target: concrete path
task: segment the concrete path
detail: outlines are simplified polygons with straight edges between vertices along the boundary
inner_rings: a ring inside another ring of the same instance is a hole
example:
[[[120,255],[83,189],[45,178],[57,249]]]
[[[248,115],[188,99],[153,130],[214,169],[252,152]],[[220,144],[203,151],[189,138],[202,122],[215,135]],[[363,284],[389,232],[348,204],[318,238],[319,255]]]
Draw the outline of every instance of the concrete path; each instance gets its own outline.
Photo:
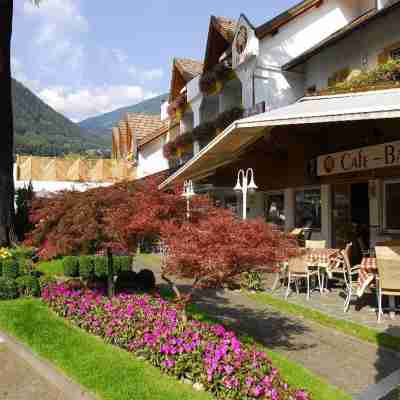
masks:
[[[365,391],[370,386],[380,381],[400,368],[400,355],[394,352],[359,340],[307,320],[282,314],[249,298],[246,294],[224,290],[219,291],[211,290],[198,290],[195,294],[197,305],[210,315],[223,320],[230,328],[250,335],[271,349],[275,350],[308,369],[328,382],[342,389],[353,396]],[[142,265],[138,263],[135,269],[146,267],[154,271],[160,283],[159,267],[154,265]],[[179,286],[183,291],[189,288],[186,282],[179,282]]]
[[[95,399],[86,393],[77,385],[54,369],[50,364],[34,355],[27,347],[19,343],[13,339],[0,332],[0,400],[91,400]]]

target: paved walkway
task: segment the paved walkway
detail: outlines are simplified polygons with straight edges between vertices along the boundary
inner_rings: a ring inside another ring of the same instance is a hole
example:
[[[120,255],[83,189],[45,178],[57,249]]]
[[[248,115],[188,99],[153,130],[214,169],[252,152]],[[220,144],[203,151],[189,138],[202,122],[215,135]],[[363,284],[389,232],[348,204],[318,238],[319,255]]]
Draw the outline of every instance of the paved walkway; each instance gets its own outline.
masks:
[[[223,290],[219,291],[211,290],[199,290],[195,293],[197,304],[210,315],[224,320],[225,324],[231,328],[250,335],[271,349],[276,350],[290,359],[297,362],[325,380],[351,394],[355,395],[365,391],[369,386],[378,382],[400,368],[400,356],[392,351],[377,347],[307,320],[284,315],[268,307],[255,302],[243,293]],[[158,266],[138,265],[134,269],[143,267],[152,268],[160,280]],[[179,282],[182,290],[189,289],[185,282]]]
[[[0,333],[0,400],[89,400],[94,398],[82,392],[81,388],[62,375],[46,362],[33,355],[26,347]]]

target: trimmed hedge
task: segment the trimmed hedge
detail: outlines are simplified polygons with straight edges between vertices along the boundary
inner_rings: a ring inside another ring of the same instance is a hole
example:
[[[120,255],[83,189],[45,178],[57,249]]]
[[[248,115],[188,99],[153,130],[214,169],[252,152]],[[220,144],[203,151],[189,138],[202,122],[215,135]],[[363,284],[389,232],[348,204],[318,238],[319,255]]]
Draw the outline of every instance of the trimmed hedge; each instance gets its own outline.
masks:
[[[87,255],[83,256],[66,256],[63,260],[64,275],[68,277],[80,277],[86,280],[90,280],[96,277],[101,279],[108,276],[108,260],[106,256],[90,256]],[[115,275],[122,271],[131,271],[133,258],[132,256],[113,256],[113,271]]]
[[[132,256],[114,256],[113,258],[113,262],[114,272],[118,273],[124,271],[132,271],[132,260],[133,260]]]
[[[91,256],[81,256],[79,259],[79,275],[84,279],[91,279],[94,275],[95,270],[95,266],[94,261],[95,263],[95,257]]]
[[[64,275],[68,277],[78,277],[79,275],[79,258],[74,256],[68,256],[63,259],[63,261]]]
[[[16,298],[18,296],[17,285],[15,281],[16,280],[6,278],[4,277],[0,277],[0,300],[8,300]]]
[[[95,276],[98,278],[104,278],[108,276],[108,262],[107,257],[103,256],[96,256],[94,259],[94,268]]]

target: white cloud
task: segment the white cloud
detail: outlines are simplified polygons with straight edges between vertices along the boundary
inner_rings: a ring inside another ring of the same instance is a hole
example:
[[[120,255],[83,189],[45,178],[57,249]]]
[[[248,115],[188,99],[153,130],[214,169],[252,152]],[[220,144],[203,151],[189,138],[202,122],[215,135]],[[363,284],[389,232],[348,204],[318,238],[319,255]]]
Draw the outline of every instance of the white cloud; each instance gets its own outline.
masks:
[[[89,28],[89,24],[87,20],[81,13],[79,7],[79,0],[45,0],[41,2],[40,7],[36,7],[30,0],[26,0],[23,4],[23,13],[33,21],[37,23],[37,27],[32,39],[32,44],[43,66],[52,66],[48,70],[59,71],[65,68],[69,68],[75,72],[79,69],[82,69],[85,53],[82,38],[82,34],[88,32]]]
[[[111,111],[118,108],[134,104],[143,100],[157,95],[157,93],[147,92],[142,86],[128,85],[106,85],[106,86],[87,88],[81,88],[73,91],[61,86],[56,86],[43,89],[39,92],[39,96],[48,104],[58,111],[66,115],[73,120],[80,120],[103,113]]]
[[[23,69],[22,63],[15,57],[13,55],[11,58],[11,64],[12,76],[16,79],[22,83],[31,90],[34,91],[38,91],[40,88],[40,83],[38,80],[30,79],[28,78]]]
[[[80,31],[86,31],[90,28],[87,19],[80,13],[78,0],[44,0],[40,5],[40,7],[36,7],[30,0],[25,0],[23,7],[24,14],[28,16],[38,17],[45,21],[55,25],[59,29],[70,27]]]

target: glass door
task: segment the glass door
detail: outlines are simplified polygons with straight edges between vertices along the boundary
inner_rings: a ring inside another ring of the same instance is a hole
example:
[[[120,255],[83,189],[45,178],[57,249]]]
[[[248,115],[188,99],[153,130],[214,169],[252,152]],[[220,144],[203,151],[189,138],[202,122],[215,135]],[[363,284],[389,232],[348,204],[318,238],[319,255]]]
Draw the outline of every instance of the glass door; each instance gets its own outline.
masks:
[[[336,184],[332,186],[332,218],[333,240],[333,244],[335,248],[344,248],[347,242],[351,240],[352,233],[351,208],[351,188],[350,184]]]

